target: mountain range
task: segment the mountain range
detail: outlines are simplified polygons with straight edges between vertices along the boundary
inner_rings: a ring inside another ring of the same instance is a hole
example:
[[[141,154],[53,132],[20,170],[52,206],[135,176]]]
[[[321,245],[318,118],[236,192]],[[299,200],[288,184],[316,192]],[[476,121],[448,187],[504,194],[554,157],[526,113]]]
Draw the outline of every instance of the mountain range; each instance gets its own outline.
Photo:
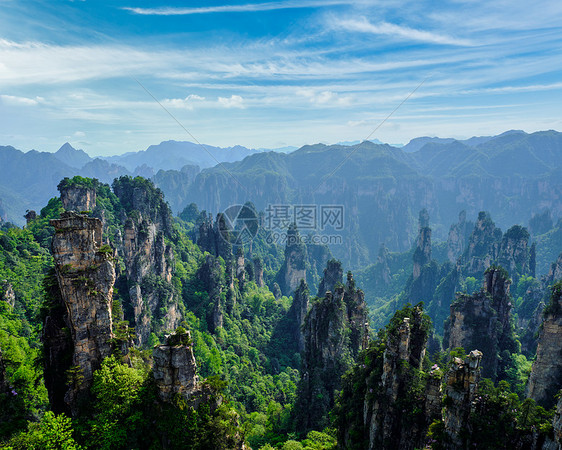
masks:
[[[271,205],[341,205],[345,211],[345,226],[341,232],[343,244],[332,249],[336,256],[353,268],[373,261],[382,243],[392,251],[409,250],[417,234],[417,214],[423,207],[429,211],[435,239],[445,239],[451,224],[456,223],[459,212],[465,210],[468,218],[474,220],[480,210],[490,211],[499,227],[506,227],[515,223],[526,224],[533,214],[549,209],[555,221],[562,216],[562,134],[555,131],[545,131],[528,134],[522,131],[509,131],[497,136],[475,137],[463,140],[424,137],[414,139],[402,148],[372,142],[306,145],[292,152],[255,150],[239,146],[224,148],[204,146],[187,142],[166,141],[139,152],[104,158],[92,158],[84,151],[75,149],[67,142],[55,153],[31,151],[24,153],[10,146],[0,147],[0,194],[4,219],[22,225],[25,209],[40,209],[56,192],[56,186],[62,178],[78,175],[96,178],[107,183],[122,175],[142,176],[152,179],[163,191],[175,214],[192,202],[202,209],[214,214],[230,206],[251,200],[261,212]]]

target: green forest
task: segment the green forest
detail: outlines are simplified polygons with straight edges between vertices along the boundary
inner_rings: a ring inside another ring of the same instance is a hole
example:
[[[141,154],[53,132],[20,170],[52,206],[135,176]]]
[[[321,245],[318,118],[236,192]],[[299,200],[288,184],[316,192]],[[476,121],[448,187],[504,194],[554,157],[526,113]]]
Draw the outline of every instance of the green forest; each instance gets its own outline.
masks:
[[[378,262],[352,274],[324,248],[291,240],[284,246],[269,242],[263,230],[243,245],[232,244],[223,217],[214,218],[193,203],[174,218],[162,192],[147,178],[122,176],[109,185],[79,176],[62,180],[56,196],[22,228],[3,222],[0,229],[0,445],[7,449],[67,449],[250,448],[254,449],[481,448],[536,448],[560,442],[558,390],[562,387],[562,366],[554,359],[553,329],[562,324],[561,286],[562,262],[549,250],[552,266],[548,275],[537,275],[536,243],[549,242],[548,248],[561,248],[554,223],[534,235],[516,224],[503,234],[485,211],[460,234],[451,262],[445,242],[432,242],[427,211],[420,212],[418,238],[411,250],[395,254],[381,247]]]

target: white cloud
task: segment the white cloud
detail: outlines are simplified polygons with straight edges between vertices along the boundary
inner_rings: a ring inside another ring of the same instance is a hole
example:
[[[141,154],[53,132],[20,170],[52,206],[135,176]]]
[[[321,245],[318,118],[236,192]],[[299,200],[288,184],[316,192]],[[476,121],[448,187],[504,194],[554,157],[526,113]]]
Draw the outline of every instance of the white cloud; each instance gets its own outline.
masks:
[[[351,104],[353,100],[351,96],[341,96],[336,92],[331,91],[327,90],[322,91],[318,91],[311,89],[299,89],[297,93],[309,99],[311,103],[321,106],[347,106]]]
[[[224,107],[227,108],[241,108],[241,109],[245,108],[244,101],[244,100],[241,96],[237,95],[233,95],[229,98],[223,97],[218,97],[218,103]]]
[[[164,106],[172,108],[178,108],[192,110],[195,103],[204,101],[205,97],[198,96],[200,95],[191,94],[183,99],[179,98],[169,99],[165,99],[161,102]]]
[[[72,135],[75,137],[85,137],[86,135],[87,134],[82,131],[77,131]]]
[[[158,15],[163,16],[186,15],[216,13],[243,12],[270,11],[274,10],[319,7],[324,7],[351,3],[350,1],[338,0],[319,0],[298,1],[291,0],[287,1],[282,1],[265,3],[234,5],[204,7],[173,7],[151,8],[126,7],[121,8],[135,14],[144,15]]]
[[[3,104],[11,106],[34,106],[45,100],[41,97],[30,98],[8,95],[0,95],[0,98]]]
[[[354,32],[368,33],[378,35],[385,35],[402,39],[436,44],[460,46],[473,46],[474,44],[469,40],[456,38],[445,35],[398,25],[386,22],[380,22],[376,24],[371,23],[364,17],[357,19],[336,19],[332,20],[331,24],[333,28]]]

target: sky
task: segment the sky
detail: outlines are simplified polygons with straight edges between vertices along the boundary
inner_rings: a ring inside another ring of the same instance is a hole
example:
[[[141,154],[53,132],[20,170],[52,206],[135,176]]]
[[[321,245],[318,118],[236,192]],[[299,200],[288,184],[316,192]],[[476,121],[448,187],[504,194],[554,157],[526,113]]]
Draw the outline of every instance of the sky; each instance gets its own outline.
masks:
[[[165,140],[194,141],[223,147],[242,145],[251,148],[267,148],[370,139],[396,144],[421,136],[465,138],[519,129],[529,132],[562,128],[562,2],[547,0],[531,3],[522,0],[380,1],[297,0],[259,1],[195,0],[160,2],[133,0],[89,1],[0,0],[0,145],[11,145],[22,150],[55,151],[66,141],[92,155],[106,156],[141,150]]]

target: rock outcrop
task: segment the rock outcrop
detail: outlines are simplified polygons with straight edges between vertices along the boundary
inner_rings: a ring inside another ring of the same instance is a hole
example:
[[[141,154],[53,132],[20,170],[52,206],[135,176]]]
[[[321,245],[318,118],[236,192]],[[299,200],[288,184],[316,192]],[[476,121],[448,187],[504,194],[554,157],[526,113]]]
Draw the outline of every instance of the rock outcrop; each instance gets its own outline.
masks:
[[[254,276],[254,280],[257,286],[261,287],[265,286],[264,275],[264,267],[262,259],[258,257],[254,257],[253,260]]]
[[[120,284],[126,286],[129,292],[124,305],[125,317],[135,329],[137,344],[146,345],[152,332],[156,333],[174,330],[182,320],[179,307],[180,295],[171,283],[174,263],[173,251],[165,241],[172,238],[172,215],[168,205],[164,201],[162,192],[147,180],[127,177],[121,177],[113,183],[114,191],[123,207],[120,220],[123,227],[123,233],[118,242],[118,254],[122,258],[125,268],[124,273],[120,274]]]
[[[351,365],[366,340],[367,330],[367,309],[362,291],[356,289],[352,276],[348,273],[348,284],[336,287],[333,293],[329,292],[312,304],[304,321],[304,351],[302,361],[302,377],[299,387],[297,405],[298,425],[301,430],[317,429],[328,424],[327,414],[334,404],[334,392],[340,388],[341,377]]]
[[[284,263],[277,275],[276,279],[280,287],[283,294],[288,296],[292,294],[299,285],[301,279],[307,280],[306,273],[307,250],[295,225],[291,225],[287,232],[287,241],[285,251],[285,258]]]
[[[324,297],[327,291],[333,292],[337,284],[342,284],[343,276],[343,270],[341,262],[336,260],[329,260],[324,270],[324,274],[319,286],[317,297]]]
[[[197,273],[197,278],[201,282],[203,287],[209,296],[207,308],[207,324],[210,331],[214,333],[218,327],[222,327],[223,321],[224,307],[221,294],[225,290],[226,283],[220,263],[219,259],[211,255],[207,254],[204,262],[201,266]]]
[[[100,367],[102,360],[111,353],[113,336],[111,310],[115,270],[112,262],[113,252],[108,246],[101,247],[102,231],[102,222],[98,219],[71,212],[64,212],[59,219],[51,220],[51,224],[55,229],[52,248],[60,297],[65,307],[65,317],[47,317],[45,325],[46,354],[59,349],[52,346],[56,341],[62,339],[60,326],[66,323],[71,340],[71,366],[67,373],[57,373],[53,375],[60,385],[65,385],[67,377],[70,381],[70,385],[64,396],[64,402],[68,407],[73,416],[78,414],[80,399],[87,395],[93,380],[93,372]],[[57,354],[54,360],[47,359],[47,372],[52,370],[51,364],[63,355]],[[55,403],[61,404],[60,398]]]
[[[469,421],[470,414],[473,409],[473,403],[477,393],[480,374],[480,364],[482,357],[482,352],[476,350],[472,350],[466,360],[454,358],[451,367],[447,373],[445,379],[445,402],[446,406],[443,411],[444,430],[449,439],[445,446],[448,449],[455,449],[468,448],[466,440],[470,434]]]
[[[509,291],[511,282],[506,271],[502,268],[493,266],[486,271],[483,288],[472,295],[458,294],[455,301],[450,308],[451,314],[445,329],[444,342],[448,342],[448,348],[452,350],[458,347],[467,348],[478,348],[483,352],[482,367],[482,376],[495,380],[498,375],[505,367],[500,365],[500,354],[506,350],[511,354],[517,349],[511,323],[511,309],[512,305]]]
[[[0,300],[2,300],[9,304],[12,308],[15,306],[16,297],[13,288],[12,284],[10,283],[6,280],[4,280],[4,281],[0,283]]]
[[[431,262],[431,229],[429,226],[429,215],[426,209],[420,211],[419,222],[419,230],[416,249],[414,253],[413,262],[414,260],[413,271],[413,280],[415,281],[421,274],[422,268]]]
[[[421,306],[406,306],[397,312],[386,327],[362,354],[362,358],[344,378],[338,404],[334,413],[338,430],[338,440],[341,448],[384,449],[412,449],[424,447],[426,434],[430,424],[435,420],[441,418],[441,384],[442,372],[436,364],[428,373],[422,374],[427,341],[431,323],[428,316],[423,313]]]
[[[562,387],[562,347],[560,344],[560,339],[562,335],[562,285],[556,284],[553,288],[550,303],[544,311],[544,320],[542,324],[542,328],[540,332],[536,355],[536,359],[533,364],[527,387],[527,395],[541,405],[547,408],[551,407],[555,402],[554,396]]]
[[[68,211],[75,211],[79,212],[88,211],[92,211],[96,205],[96,191],[95,187],[91,187],[67,183],[63,181],[59,186],[59,189],[61,197],[61,201],[64,209]]]
[[[197,367],[192,348],[192,343],[189,331],[181,332],[168,336],[165,344],[156,346],[153,350],[153,373],[159,399],[165,402],[171,402],[175,395],[180,395],[186,400],[190,399],[200,388],[198,384]]]
[[[305,348],[305,344],[303,331],[303,327],[306,315],[308,311],[310,299],[308,286],[305,280],[301,280],[299,287],[295,291],[292,304],[287,315],[290,326],[289,333],[291,334],[292,342],[297,342],[297,352],[303,352]]]
[[[405,415],[403,410],[406,406],[404,402],[415,401],[409,392],[411,380],[410,370],[420,370],[426,349],[427,335],[423,322],[422,311],[417,307],[413,311],[413,317],[404,317],[402,322],[395,330],[388,333],[385,350],[383,356],[382,373],[377,390],[380,394],[373,398],[368,396],[365,400],[364,409],[364,420],[369,432],[369,449],[388,448],[400,448],[408,449],[421,447],[429,421],[412,421]],[[432,394],[423,405],[428,408],[427,415],[431,420],[434,413],[439,411],[436,406],[439,402],[439,388],[439,383],[430,383],[430,390]]]
[[[472,227],[474,226],[472,222],[467,222],[466,217],[466,211],[462,210],[459,214],[459,220],[457,224],[451,225],[448,236],[447,243],[447,257],[451,263],[455,263],[459,257],[463,254],[466,248]]]
[[[500,229],[496,227],[488,212],[480,212],[476,223],[470,236],[468,246],[463,256],[463,261],[464,271],[467,276],[480,276],[498,257],[501,240],[503,235]]]

